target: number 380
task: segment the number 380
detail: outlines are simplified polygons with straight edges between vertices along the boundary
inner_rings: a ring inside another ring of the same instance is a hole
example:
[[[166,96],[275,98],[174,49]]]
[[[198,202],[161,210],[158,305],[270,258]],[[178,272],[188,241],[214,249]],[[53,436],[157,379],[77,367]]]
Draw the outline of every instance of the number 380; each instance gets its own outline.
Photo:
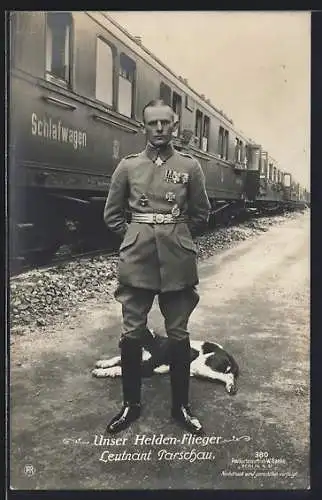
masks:
[[[267,458],[268,456],[268,452],[258,451],[256,452],[255,453],[255,457],[258,458]]]

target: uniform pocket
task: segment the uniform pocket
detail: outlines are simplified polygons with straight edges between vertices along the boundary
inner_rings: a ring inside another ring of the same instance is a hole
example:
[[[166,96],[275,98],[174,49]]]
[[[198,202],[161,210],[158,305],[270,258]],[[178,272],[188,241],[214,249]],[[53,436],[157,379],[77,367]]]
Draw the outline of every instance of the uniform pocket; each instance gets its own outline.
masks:
[[[138,237],[139,231],[131,232],[128,230],[120,246],[119,250],[120,252],[127,248],[128,248],[135,244],[136,241]]]
[[[188,237],[180,235],[180,237],[178,234],[178,242],[180,246],[186,250],[193,252],[196,254],[198,253],[198,250],[192,239],[191,239]]]

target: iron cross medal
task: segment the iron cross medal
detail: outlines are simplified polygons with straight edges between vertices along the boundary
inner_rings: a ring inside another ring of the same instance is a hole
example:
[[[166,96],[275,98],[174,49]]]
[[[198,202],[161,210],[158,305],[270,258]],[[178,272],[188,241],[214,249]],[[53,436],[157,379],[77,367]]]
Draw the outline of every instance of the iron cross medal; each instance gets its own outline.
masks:
[[[166,193],[166,197],[167,201],[171,203],[174,202],[174,201],[176,197],[175,193],[170,191]]]

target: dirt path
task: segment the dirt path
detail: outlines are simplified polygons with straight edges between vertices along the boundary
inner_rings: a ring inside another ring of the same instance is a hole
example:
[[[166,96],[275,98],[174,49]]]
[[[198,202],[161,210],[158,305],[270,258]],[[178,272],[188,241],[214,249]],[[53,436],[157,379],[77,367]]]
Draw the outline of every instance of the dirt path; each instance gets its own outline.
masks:
[[[84,304],[76,315],[67,319],[64,325],[16,338],[11,348],[11,482],[13,489],[127,489],[182,488],[241,489],[308,488],[309,395],[309,214],[304,214],[264,233],[255,240],[246,240],[235,247],[203,262],[200,267],[200,285],[201,301],[190,321],[191,337],[217,341],[234,354],[241,367],[239,391],[235,397],[229,397],[220,385],[193,379],[191,383],[191,401],[213,442],[200,444],[186,443],[183,432],[169,418],[169,377],[155,377],[144,382],[143,393],[144,412],[140,420],[122,434],[126,441],[121,444],[101,446],[97,443],[107,421],[120,406],[120,380],[94,379],[90,372],[97,359],[118,353],[117,340],[120,329],[120,309],[115,302],[94,301]],[[156,306],[151,315],[150,326],[163,333],[161,316]],[[142,456],[132,455],[132,460],[115,461],[108,452],[115,454],[140,452]],[[163,444],[137,444],[144,439],[142,435],[163,439]],[[176,444],[166,444],[163,438],[169,436],[177,439]],[[186,452],[185,457],[174,456],[174,452]],[[206,458],[206,453],[212,453],[211,458]]]

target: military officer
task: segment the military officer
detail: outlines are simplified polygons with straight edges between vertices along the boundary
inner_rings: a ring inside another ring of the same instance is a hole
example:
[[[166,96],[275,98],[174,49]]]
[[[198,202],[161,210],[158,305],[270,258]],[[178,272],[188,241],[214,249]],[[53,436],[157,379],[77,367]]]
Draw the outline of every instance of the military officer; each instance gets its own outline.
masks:
[[[173,132],[178,125],[173,110],[161,100],[155,100],[148,103],[143,109],[143,123],[147,141],[145,150],[138,154],[130,155],[122,159],[113,174],[104,212],[104,220],[108,227],[122,238],[119,254],[119,283],[114,297],[122,304],[123,328],[120,342],[122,374],[123,407],[107,426],[107,433],[115,433],[124,429],[140,416],[141,406],[141,353],[147,331],[147,317],[157,294],[160,309],[165,321],[165,327],[170,343],[170,377],[172,397],[172,417],[182,424],[189,431],[198,434],[203,432],[202,425],[192,413],[189,405],[190,345],[187,327],[189,318],[200,299],[195,287],[198,283],[197,260],[197,248],[192,238],[207,225],[210,206],[206,192],[204,174],[198,161],[188,154],[175,151],[172,142]],[[131,222],[127,224],[126,209],[131,215]]]

